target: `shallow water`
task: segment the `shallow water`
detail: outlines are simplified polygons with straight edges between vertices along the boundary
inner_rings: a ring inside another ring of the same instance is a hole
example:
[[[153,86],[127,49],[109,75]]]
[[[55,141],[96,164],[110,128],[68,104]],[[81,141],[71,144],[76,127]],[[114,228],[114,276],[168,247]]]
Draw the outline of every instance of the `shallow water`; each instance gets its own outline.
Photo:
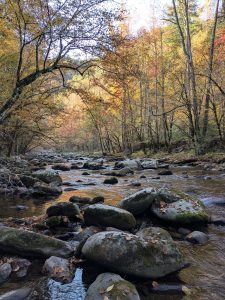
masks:
[[[23,200],[7,196],[0,199],[0,217],[16,217],[37,216],[44,213],[49,205],[58,201],[67,201],[70,197],[74,195],[94,197],[100,195],[104,196],[106,203],[115,205],[124,197],[146,187],[160,187],[165,186],[177,188],[196,196],[204,202],[209,213],[214,216],[225,216],[225,176],[224,172],[203,170],[196,167],[175,167],[171,169],[174,175],[170,176],[161,176],[160,180],[151,179],[157,175],[157,170],[146,170],[138,171],[133,175],[129,175],[118,179],[119,183],[112,186],[104,185],[103,182],[106,176],[100,174],[107,170],[94,171],[88,170],[90,176],[81,175],[84,170],[74,170],[60,173],[64,182],[68,182],[77,190],[64,192],[61,196],[56,199],[47,201],[30,199],[28,200]],[[176,283],[173,278],[162,279],[162,283],[169,283],[174,284],[181,283],[191,289],[193,295],[184,297],[180,293],[168,294],[157,294],[147,293],[147,297],[142,294],[142,299],[159,300],[181,299],[206,300],[210,299],[225,300],[225,227],[219,226],[209,225],[208,229],[209,237],[209,242],[203,246],[193,245],[183,241],[177,242],[181,250],[185,255],[186,259],[191,265],[179,273]],[[52,300],[71,299],[84,299],[85,292],[89,283],[85,274],[87,273],[87,267],[82,265],[76,269],[73,282],[68,285],[59,284],[52,280],[48,281],[48,286]],[[39,278],[36,273],[25,280],[20,281],[13,279],[0,287],[0,294],[8,290],[26,285],[35,284]],[[17,204],[28,206],[28,210],[23,212],[18,212],[15,208]],[[133,182],[140,182],[142,186],[138,187],[129,186]],[[147,178],[141,180],[139,175],[145,175]],[[102,271],[95,267],[95,272]],[[110,165],[106,170],[112,169]],[[146,285],[151,286],[149,281]],[[207,176],[211,176],[210,180]],[[93,270],[89,272],[93,274]]]

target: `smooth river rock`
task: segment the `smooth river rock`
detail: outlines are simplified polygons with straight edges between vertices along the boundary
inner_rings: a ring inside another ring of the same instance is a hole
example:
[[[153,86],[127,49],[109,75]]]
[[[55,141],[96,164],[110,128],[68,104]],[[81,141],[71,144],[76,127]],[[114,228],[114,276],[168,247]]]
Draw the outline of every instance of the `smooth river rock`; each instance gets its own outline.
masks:
[[[118,206],[123,209],[124,209],[130,212],[135,216],[143,213],[147,211],[152,204],[155,199],[157,198],[156,189],[152,188],[147,188],[145,189],[144,189],[135,193],[135,194],[130,195],[119,202]]]
[[[135,286],[129,282],[125,280],[120,276],[116,274],[110,273],[104,273],[99,275],[95,281],[90,286],[87,291],[86,295],[85,300],[103,300],[101,299],[116,300],[120,299],[123,300],[140,300],[140,298]]]
[[[8,227],[0,227],[0,251],[7,253],[19,255],[23,257],[44,257],[57,256],[67,258],[73,254],[73,248],[67,243],[57,239],[33,232],[25,230],[12,228]]]
[[[185,265],[183,258],[171,237],[167,232],[161,229],[153,229],[156,231],[151,231],[147,239],[143,236],[147,234],[139,231],[139,235],[134,235],[122,232],[117,232],[113,231],[109,232],[101,232],[94,235],[89,238],[84,245],[82,251],[84,257],[105,267],[111,271],[129,275],[147,278],[159,278],[179,270]]]
[[[84,220],[87,226],[88,225],[100,225],[108,227],[111,226],[119,229],[128,230],[132,228],[136,225],[136,221],[133,215],[129,212],[123,209],[107,205],[101,204],[96,204],[94,205],[90,205],[86,210],[85,208],[84,216]]]

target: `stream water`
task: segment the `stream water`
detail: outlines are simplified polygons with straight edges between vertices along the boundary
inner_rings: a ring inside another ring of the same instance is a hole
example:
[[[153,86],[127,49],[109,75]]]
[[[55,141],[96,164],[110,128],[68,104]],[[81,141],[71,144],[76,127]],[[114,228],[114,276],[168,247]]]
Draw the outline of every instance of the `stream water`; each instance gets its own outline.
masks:
[[[21,218],[31,216],[37,216],[44,213],[49,205],[58,201],[67,201],[72,195],[87,196],[91,197],[101,195],[105,197],[105,203],[116,205],[122,198],[139,190],[146,187],[160,187],[165,186],[177,188],[191,194],[196,196],[203,201],[210,215],[217,217],[225,217],[225,176],[224,172],[204,170],[196,167],[175,167],[171,169],[173,176],[162,176],[159,180],[153,179],[157,174],[157,170],[146,170],[136,171],[134,175],[129,175],[119,179],[119,183],[112,186],[102,184],[106,176],[100,174],[106,170],[96,171],[87,171],[91,174],[87,176],[82,175],[84,170],[74,170],[59,173],[64,181],[68,183],[63,189],[67,189],[69,184],[76,190],[70,191],[64,191],[62,195],[56,199],[48,201],[36,200],[31,199],[25,200],[18,199],[14,197],[0,198],[0,218],[13,217]],[[177,278],[166,278],[161,281],[162,284],[171,284],[176,285],[181,283],[193,291],[191,296],[184,296],[176,290],[163,293],[146,293],[144,290],[150,286],[150,282],[145,283],[145,287],[139,287],[142,299],[157,300],[183,299],[204,300],[225,300],[225,227],[222,226],[208,225],[209,242],[202,246],[190,244],[184,241],[177,241],[178,245],[190,264],[188,268],[184,269],[179,273]],[[87,269],[90,267],[81,264],[75,271],[74,279],[72,283],[68,285],[59,284],[52,280],[48,280],[48,288],[51,300],[72,299],[77,300],[84,299],[85,292],[88,285],[94,277],[99,271],[97,267],[91,270]],[[20,280],[13,278],[6,283],[0,286],[0,294],[13,289],[28,285],[36,285],[40,279],[39,264],[33,263],[33,270],[26,279]],[[16,205],[24,205],[28,206],[28,210],[19,212],[16,209]],[[130,185],[134,182],[140,182],[142,187],[135,187]],[[140,175],[145,175],[147,178],[140,179]],[[111,169],[113,165],[108,165],[107,170]]]

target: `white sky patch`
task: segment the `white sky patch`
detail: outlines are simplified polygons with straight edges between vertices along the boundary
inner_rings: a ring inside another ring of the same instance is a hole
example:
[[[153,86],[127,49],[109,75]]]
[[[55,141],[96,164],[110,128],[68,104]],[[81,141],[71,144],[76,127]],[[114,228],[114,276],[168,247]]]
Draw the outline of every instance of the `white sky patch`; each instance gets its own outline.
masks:
[[[172,4],[172,0],[124,0],[125,6],[127,9],[130,15],[130,28],[131,32],[138,32],[141,28],[145,28],[149,29],[153,24],[153,22],[162,22],[163,16],[167,6]],[[199,4],[203,4],[206,0],[199,0]]]

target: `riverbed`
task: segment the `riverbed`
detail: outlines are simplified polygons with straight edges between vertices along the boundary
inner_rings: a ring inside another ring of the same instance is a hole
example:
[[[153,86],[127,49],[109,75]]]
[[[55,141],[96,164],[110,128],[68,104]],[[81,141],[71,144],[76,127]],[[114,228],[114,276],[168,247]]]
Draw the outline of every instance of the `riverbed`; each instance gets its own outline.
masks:
[[[0,198],[0,218],[7,218],[11,217],[18,218],[38,216],[44,214],[47,208],[55,202],[68,201],[70,197],[75,195],[92,197],[102,195],[105,199],[105,203],[115,205],[124,197],[146,187],[162,187],[164,186],[177,188],[202,200],[209,214],[215,217],[225,217],[225,172],[217,170],[209,170],[201,167],[179,166],[171,166],[170,169],[174,175],[158,177],[158,170],[136,170],[133,175],[128,175],[125,177],[118,178],[118,184],[112,185],[106,185],[102,183],[106,177],[103,173],[113,168],[113,163],[108,163],[105,170],[88,171],[89,175],[82,175],[84,171],[83,169],[60,172],[64,184],[63,187],[64,191],[57,199],[45,201],[38,199],[21,199],[14,197],[6,196]],[[194,245],[184,241],[177,241],[178,246],[185,255],[186,260],[191,266],[180,271],[176,277],[172,276],[159,281],[163,286],[165,283],[165,291],[154,293],[148,289],[149,282],[143,284],[137,281],[142,299],[159,300],[182,299],[205,300],[210,299],[221,300],[225,299],[225,227],[221,226],[209,225],[207,229],[209,240],[206,245]],[[87,288],[90,283],[99,272],[98,267],[93,268],[89,265],[82,263],[76,269],[72,283],[63,285],[52,280],[48,280],[47,285],[50,296],[43,295],[36,299],[44,299],[44,296],[49,297],[53,300],[69,299],[84,299],[85,293]],[[34,262],[32,271],[26,279],[20,280],[13,278],[6,283],[0,286],[0,294],[13,289],[28,285],[34,286],[41,280],[40,271],[40,264]],[[176,286],[187,286],[192,292],[191,296],[184,296]],[[24,211],[16,211],[16,205],[25,205],[29,208]],[[79,163],[80,161],[74,160],[70,162],[74,162]],[[138,182],[142,186],[135,186]],[[67,191],[69,188],[74,190]]]

